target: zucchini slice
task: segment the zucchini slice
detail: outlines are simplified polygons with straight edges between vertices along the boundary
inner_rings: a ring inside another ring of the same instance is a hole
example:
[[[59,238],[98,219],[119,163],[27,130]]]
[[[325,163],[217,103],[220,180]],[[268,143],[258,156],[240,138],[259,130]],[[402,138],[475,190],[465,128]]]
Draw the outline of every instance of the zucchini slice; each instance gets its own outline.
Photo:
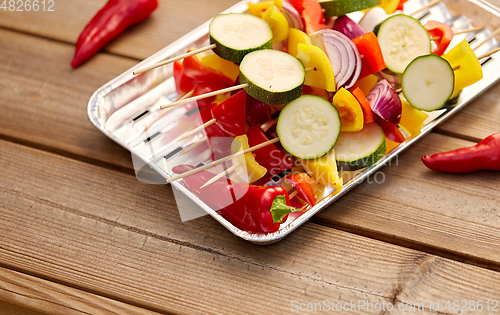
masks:
[[[341,133],[334,148],[335,156],[339,170],[348,171],[355,171],[369,166],[377,162],[384,154],[386,150],[385,134],[382,128],[376,123],[367,123],[363,129],[357,132],[346,132]]]
[[[343,15],[348,13],[362,10],[370,8],[381,4],[381,0],[319,0],[320,5],[324,11],[325,18],[327,19],[334,16],[338,16]]]
[[[240,73],[239,80],[241,84],[246,83],[250,85],[244,89],[249,95],[265,103],[272,105],[279,105],[287,103],[295,99],[301,95],[305,76],[305,70],[300,60],[284,52],[266,49],[253,52],[245,56],[240,65]]]
[[[212,50],[222,58],[233,62],[239,64],[245,55],[253,51],[272,48],[272,41],[273,35],[269,24],[265,21],[252,15],[243,13],[218,14],[211,22],[209,28],[210,44],[214,44],[217,46]]]
[[[285,149],[291,154],[301,159],[314,159],[323,156],[329,152],[335,144],[340,133],[341,124],[339,114],[336,108],[329,102],[321,97],[310,95],[304,95],[289,103],[282,109],[277,122],[277,133],[281,143]]]
[[[431,53],[431,43],[429,35],[427,31],[419,21],[410,16],[402,14],[398,14],[390,17],[375,27],[374,31],[377,35],[379,42],[387,68],[392,71],[399,74],[403,73],[409,63],[418,56],[427,55]]]
[[[439,56],[433,54],[419,57],[418,57],[409,64],[402,75],[402,92],[409,104],[418,109],[426,111],[432,111],[442,108],[449,99],[453,93],[454,87],[454,72],[450,64],[446,60]]]

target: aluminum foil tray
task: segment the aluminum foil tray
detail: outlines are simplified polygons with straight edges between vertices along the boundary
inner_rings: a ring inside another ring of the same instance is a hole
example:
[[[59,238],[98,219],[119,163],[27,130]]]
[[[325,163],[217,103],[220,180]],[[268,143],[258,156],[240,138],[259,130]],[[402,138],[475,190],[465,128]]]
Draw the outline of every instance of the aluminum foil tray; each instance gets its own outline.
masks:
[[[195,116],[199,115],[196,108],[191,110],[188,105],[180,106],[160,117],[159,105],[171,102],[178,98],[172,73],[172,64],[152,70],[138,76],[132,75],[133,71],[185,52],[190,48],[205,46],[208,41],[208,27],[210,20],[101,87],[92,96],[88,104],[88,115],[91,122],[107,136],[131,152],[135,165],[142,163],[155,171],[162,178],[162,182],[173,175],[171,168],[179,163],[197,165],[201,162],[211,158],[208,146],[199,148],[179,158],[179,152],[201,136],[181,141],[174,141],[176,137],[197,126]],[[235,227],[193,194],[179,180],[173,183],[175,194],[182,193],[237,236],[256,244],[270,244],[280,240],[360,183],[379,170],[392,159],[428,133],[436,126],[444,121],[461,109],[500,79],[500,53],[496,53],[487,58],[481,60],[484,76],[482,80],[464,90],[457,99],[451,101],[441,110],[432,112],[422,128],[420,133],[409,138],[387,154],[375,164],[359,172],[348,181],[340,191],[327,190],[324,198],[313,207],[295,219],[286,221],[277,232],[268,234],[252,234]],[[455,29],[481,26],[486,28],[477,32],[458,35],[452,40],[451,47],[466,38],[472,47],[485,39],[500,26],[500,10],[483,0],[445,0],[413,16],[424,22],[431,19],[448,23]],[[500,46],[499,42],[494,37],[475,51],[479,55]],[[405,13],[411,12],[427,3],[427,0],[410,0],[405,6]],[[244,0],[223,12],[246,12],[248,0]],[[145,126],[158,118],[159,119],[147,132],[143,132]],[[352,13],[351,18],[359,21],[360,13]]]

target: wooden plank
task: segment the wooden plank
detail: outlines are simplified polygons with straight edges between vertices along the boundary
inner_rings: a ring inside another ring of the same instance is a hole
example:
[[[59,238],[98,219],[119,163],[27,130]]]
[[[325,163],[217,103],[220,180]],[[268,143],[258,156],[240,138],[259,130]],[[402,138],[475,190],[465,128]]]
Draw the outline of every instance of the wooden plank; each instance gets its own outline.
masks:
[[[94,91],[106,82],[132,66],[135,62],[128,59],[101,53],[84,67],[72,71],[68,65],[71,58],[72,46],[48,40],[4,30],[0,30],[0,46],[2,50],[0,57],[0,107],[2,114],[0,118],[0,137],[98,164],[131,171],[132,167],[130,153],[106,137],[90,123],[87,117],[87,103]]]
[[[326,300],[344,303],[361,300],[373,303],[428,303],[429,296],[441,299],[493,300],[498,298],[500,273],[359,236],[308,222],[281,242],[270,246],[253,245],[234,236],[208,216],[181,224],[169,186],[140,184],[131,176],[0,140],[0,167],[5,170],[0,180],[0,264],[35,276],[42,275],[49,280],[157,311],[181,310],[191,313],[216,314],[289,314],[294,303],[321,303]]]
[[[150,315],[158,313],[143,309],[86,292],[14,271],[0,267],[0,310],[2,310],[2,314],[24,314],[28,315],[45,314],[57,315],[84,314],[139,314]]]
[[[420,159],[424,155],[429,155],[471,145],[471,142],[431,133],[412,148],[402,154],[366,182],[351,191],[334,204],[311,219],[315,222],[417,249],[487,266],[499,271],[500,253],[494,249],[500,247],[500,217],[497,212],[500,207],[500,193],[497,188],[500,184],[497,172],[491,171],[484,171],[467,174],[443,174],[427,169]]]
[[[235,0],[220,0],[204,1],[200,0],[184,1],[159,1],[159,7],[148,19],[128,30],[103,49],[108,52],[141,60],[151,55],[239,1]],[[33,11],[15,12],[0,10],[0,26],[5,28],[40,36],[59,40],[68,43],[74,44],[84,27],[106,2],[106,0],[74,0],[72,1],[55,1],[54,12]],[[73,50],[67,55],[72,57]],[[69,65],[69,61],[64,64]]]
[[[128,60],[101,54],[86,67],[76,70],[74,75],[58,61],[68,49],[67,45],[0,30],[0,41],[6,48],[0,58],[0,67],[6,67],[6,76],[0,77],[0,105],[4,114],[0,116],[1,137],[94,163],[131,171],[130,154],[102,134],[86,120],[86,101],[94,89],[123,68],[130,66]],[[438,185],[429,184],[429,176],[436,176],[427,172],[419,172],[421,178],[417,181],[404,177],[395,186],[379,185],[390,191],[383,197],[392,203],[378,200],[376,211],[371,203],[363,202],[367,198],[359,198],[355,191],[333,206],[331,211],[323,213],[318,222],[378,238],[385,239],[390,236],[391,241],[405,242],[405,246],[420,244],[431,247],[417,247],[423,250],[437,252],[444,250],[439,240],[444,239],[449,240],[446,247],[451,250],[450,254],[492,265],[491,259],[497,260],[497,251],[490,250],[490,246],[483,246],[483,242],[471,243],[472,236],[464,235],[455,240],[456,228],[496,236],[494,228],[498,228],[498,220],[491,214],[487,216],[491,226],[485,230],[478,228],[467,228],[466,223],[471,220],[480,225],[471,202],[458,220],[451,211],[455,205],[446,204],[446,199],[432,205],[430,213],[433,219],[420,218],[421,208],[426,208],[425,197],[437,187],[448,185],[448,181],[454,182],[457,177],[442,177]],[[428,154],[471,144],[467,142],[454,142],[450,139],[433,135],[433,140],[423,140]],[[412,201],[417,205],[413,209],[403,200],[392,197],[400,193],[395,187],[420,187],[419,196]],[[403,155],[401,159],[409,169],[423,171],[423,167],[419,161],[421,147]],[[462,195],[463,190],[475,193],[475,181],[473,188],[468,177],[458,177],[465,188],[453,191],[461,200],[469,198],[469,194]],[[430,227],[424,227],[420,222],[438,222],[445,227],[436,231]],[[487,173],[480,173],[475,180],[493,182]],[[400,224],[401,218],[395,217],[395,213],[401,213],[400,208],[406,209],[404,216],[405,224]],[[391,179],[395,180],[399,177],[398,168],[394,168]],[[485,200],[476,196],[477,204],[486,205]],[[40,47],[35,57],[31,47]],[[380,190],[378,186],[368,193],[375,194]],[[342,216],[336,214],[337,209],[344,209]],[[452,244],[461,244],[458,250],[453,248]],[[483,102],[494,109],[493,102]],[[26,60],[40,60],[30,64]],[[484,237],[478,234],[476,242]],[[434,237],[426,237],[431,231]],[[490,94],[482,96],[491,99]],[[493,190],[491,196],[498,196]],[[387,205],[395,207],[388,210]],[[31,106],[37,100],[37,106]],[[368,217],[366,211],[372,211]],[[499,244],[494,240],[493,245]]]
[[[0,302],[0,310],[2,310],[2,314],[5,315],[49,315],[47,314],[46,314],[31,310],[23,306],[15,305],[1,301]]]

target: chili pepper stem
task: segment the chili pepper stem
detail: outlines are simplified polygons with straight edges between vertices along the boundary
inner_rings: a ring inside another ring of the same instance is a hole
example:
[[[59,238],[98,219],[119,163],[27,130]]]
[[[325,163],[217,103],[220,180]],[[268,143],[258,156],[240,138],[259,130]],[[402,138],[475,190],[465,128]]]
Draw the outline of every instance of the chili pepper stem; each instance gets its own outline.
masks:
[[[217,46],[214,44],[207,46],[175,57],[157,63],[140,69],[133,72],[134,75],[142,74],[143,73],[158,67],[169,64],[178,60],[195,55],[202,52],[215,48]]]
[[[265,142],[242,151],[240,151],[233,155],[217,160],[213,162],[184,173],[177,175],[167,179],[167,183],[170,183],[174,181],[185,177],[216,166],[227,161],[250,152],[257,150],[264,147],[275,143],[279,141],[279,138],[275,138]]]
[[[179,138],[176,140],[179,141],[183,140],[197,133],[207,127],[215,123],[216,121],[216,119],[214,118],[199,126],[192,130],[185,133]]]
[[[428,3],[428,4],[423,6],[415,11],[407,15],[414,15],[422,11],[439,3],[440,2],[442,1],[440,0],[435,0]]]
[[[487,42],[497,34],[500,32],[500,27],[498,28],[492,32],[492,34],[490,35],[478,44],[473,49],[473,50],[477,50],[480,47]]]
[[[178,101],[165,105],[160,106],[160,109],[163,109],[177,106],[178,105],[186,103],[193,101],[195,101],[225,93],[240,89],[245,88],[249,86],[247,83],[243,83],[245,84],[242,84],[212,92],[204,94]]]
[[[237,170],[237,169],[241,167],[240,165],[236,164],[234,165],[222,172],[217,175],[208,181],[203,185],[199,188],[201,189],[213,183],[219,179],[226,175],[228,175],[232,172]]]
[[[141,134],[148,130],[150,128],[167,113],[171,111],[169,110],[167,110],[162,113],[154,120],[148,125],[145,128]],[[194,92],[194,90],[192,90],[188,92],[176,99],[175,101],[179,101],[189,97],[191,97]]]
[[[184,155],[191,151],[209,139],[207,138],[209,137],[205,136],[198,141],[192,144],[182,152],[179,156],[179,157]]]

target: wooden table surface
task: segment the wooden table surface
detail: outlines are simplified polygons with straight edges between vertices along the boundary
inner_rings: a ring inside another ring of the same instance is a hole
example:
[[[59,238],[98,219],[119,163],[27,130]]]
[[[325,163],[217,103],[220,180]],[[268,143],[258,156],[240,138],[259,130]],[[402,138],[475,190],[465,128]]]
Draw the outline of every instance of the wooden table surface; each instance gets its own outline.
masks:
[[[472,144],[489,135],[500,131],[500,85],[495,86],[400,156],[397,163],[384,168],[385,182],[381,184],[363,183],[279,243],[268,246],[253,245],[234,236],[209,216],[182,223],[169,185],[143,185],[134,176],[130,153],[111,141],[89,122],[86,111],[90,95],[102,85],[236,2],[232,0],[161,1],[160,8],[145,22],[129,30],[86,64],[75,70],[69,67],[78,33],[106,0],[55,0],[54,12],[0,12],[0,247],[0,314],[268,314],[293,313],[294,305],[323,302],[348,303],[360,300],[394,305],[394,311],[371,311],[367,313],[399,313],[398,308],[424,303],[423,313],[457,314],[457,308],[444,306],[449,301],[483,301],[486,313],[486,301],[500,300],[500,173],[484,171],[460,175],[439,174],[428,170],[420,161],[421,156]],[[430,308],[430,300],[441,303],[439,312]]]

